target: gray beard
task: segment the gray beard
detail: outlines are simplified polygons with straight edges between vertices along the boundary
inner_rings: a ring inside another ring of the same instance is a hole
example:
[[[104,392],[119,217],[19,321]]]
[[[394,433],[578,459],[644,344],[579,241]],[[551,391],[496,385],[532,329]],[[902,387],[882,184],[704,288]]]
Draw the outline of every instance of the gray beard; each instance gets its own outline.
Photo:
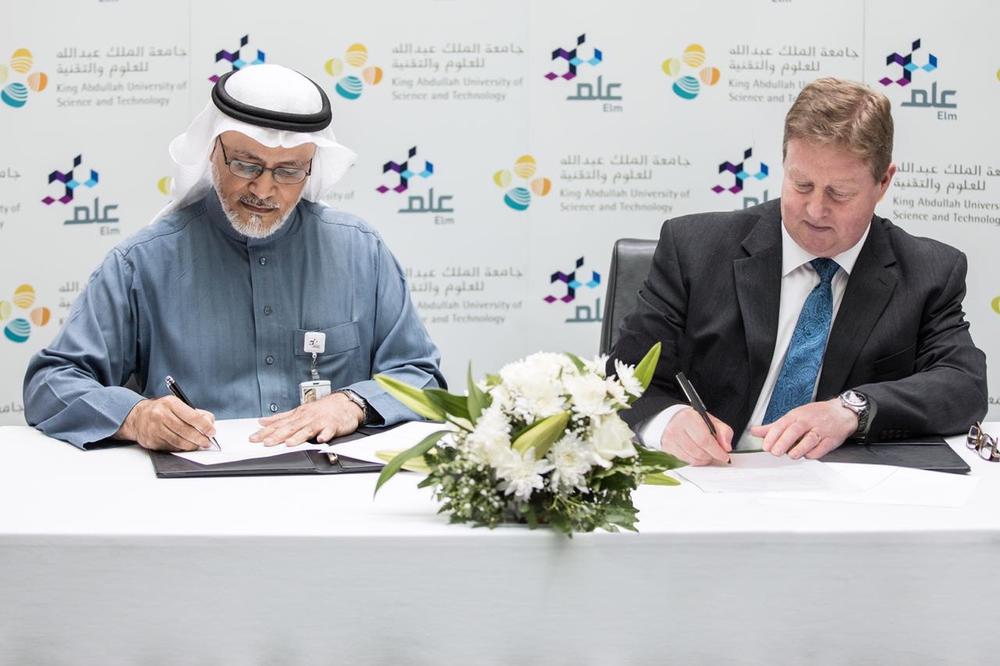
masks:
[[[262,216],[251,213],[245,222],[238,212],[229,206],[228,202],[224,200],[219,187],[219,176],[217,168],[213,162],[211,170],[212,182],[225,214],[231,226],[239,233],[249,238],[256,239],[263,239],[273,235],[282,228],[296,207],[301,197],[271,226],[264,225]]]

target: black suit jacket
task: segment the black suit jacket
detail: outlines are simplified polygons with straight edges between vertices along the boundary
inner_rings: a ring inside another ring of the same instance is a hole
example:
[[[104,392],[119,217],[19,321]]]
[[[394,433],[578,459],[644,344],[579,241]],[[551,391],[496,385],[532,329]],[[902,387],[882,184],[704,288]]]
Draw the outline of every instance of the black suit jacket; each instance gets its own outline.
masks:
[[[638,308],[624,320],[612,356],[634,365],[657,340],[663,343],[662,355],[651,387],[622,417],[634,427],[667,407],[685,401],[673,377],[682,369],[698,390],[709,411],[732,427],[737,438],[746,427],[767,375],[775,347],[779,310],[782,251],[779,199],[742,211],[691,215],[664,222],[649,275],[638,294]],[[815,399],[826,400],[851,387],[866,394],[878,407],[868,435],[873,440],[960,432],[985,415],[988,405],[985,355],[974,346],[962,308],[967,264],[964,253],[937,241],[912,236],[877,215],[852,272],[831,331]]]

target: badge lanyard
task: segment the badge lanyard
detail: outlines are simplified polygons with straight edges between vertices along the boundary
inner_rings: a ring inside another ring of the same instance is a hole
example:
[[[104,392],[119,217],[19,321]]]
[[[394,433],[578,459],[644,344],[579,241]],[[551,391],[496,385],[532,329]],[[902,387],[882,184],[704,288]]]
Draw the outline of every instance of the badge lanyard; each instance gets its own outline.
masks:
[[[314,331],[307,331],[304,336],[303,351],[311,356],[310,374],[311,380],[300,383],[300,404],[314,401],[331,394],[331,384],[329,380],[321,380],[316,366],[318,355],[325,351],[325,343],[326,337],[325,333]]]

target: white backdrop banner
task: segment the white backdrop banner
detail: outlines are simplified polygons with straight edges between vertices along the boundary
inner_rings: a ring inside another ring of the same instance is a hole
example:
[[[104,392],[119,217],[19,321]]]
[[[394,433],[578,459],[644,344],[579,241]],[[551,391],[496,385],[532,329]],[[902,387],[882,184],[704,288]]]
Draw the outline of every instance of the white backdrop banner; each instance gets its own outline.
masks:
[[[206,102],[214,79],[227,71],[269,61],[298,69],[322,84],[332,99],[337,138],[361,156],[328,203],[363,217],[379,229],[407,272],[414,301],[443,355],[447,379],[460,385],[469,361],[478,375],[538,349],[596,354],[611,245],[619,237],[656,238],[663,219],[692,212],[742,208],[780,194],[782,117],[802,85],[825,74],[861,80],[884,91],[894,103],[898,176],[878,211],[913,233],[948,242],[968,254],[970,269],[965,307],[975,340],[990,358],[1000,358],[1000,289],[995,271],[1000,233],[1000,163],[994,113],[1000,106],[1000,61],[990,29],[1000,21],[1000,6],[985,2],[880,1],[726,0],[704,3],[575,0],[570,2],[419,0],[366,3],[299,2],[285,13],[271,1],[149,3],[136,0],[54,0],[43,3],[6,3],[0,11],[0,406],[0,424],[23,424],[21,386],[27,359],[52,339],[90,274],[109,249],[147,223],[170,198],[168,143]],[[990,368],[990,419],[1000,419],[1000,370]]]

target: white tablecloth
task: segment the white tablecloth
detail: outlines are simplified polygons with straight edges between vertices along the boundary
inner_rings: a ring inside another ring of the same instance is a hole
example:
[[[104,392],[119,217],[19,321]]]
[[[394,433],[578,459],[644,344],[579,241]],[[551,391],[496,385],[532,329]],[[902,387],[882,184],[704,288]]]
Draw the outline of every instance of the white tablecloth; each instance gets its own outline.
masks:
[[[24,427],[1,427],[0,432],[0,664],[295,664],[318,663],[510,664],[669,663],[750,664],[985,664],[999,659],[997,562],[1000,551],[1000,467],[955,446],[982,479],[970,504],[961,508],[847,504],[705,494],[692,486],[643,488],[637,494],[641,534],[582,534],[572,538],[514,526],[491,531],[447,524],[413,474],[399,475],[372,500],[375,475],[156,480],[146,453],[134,447],[83,452]]]

